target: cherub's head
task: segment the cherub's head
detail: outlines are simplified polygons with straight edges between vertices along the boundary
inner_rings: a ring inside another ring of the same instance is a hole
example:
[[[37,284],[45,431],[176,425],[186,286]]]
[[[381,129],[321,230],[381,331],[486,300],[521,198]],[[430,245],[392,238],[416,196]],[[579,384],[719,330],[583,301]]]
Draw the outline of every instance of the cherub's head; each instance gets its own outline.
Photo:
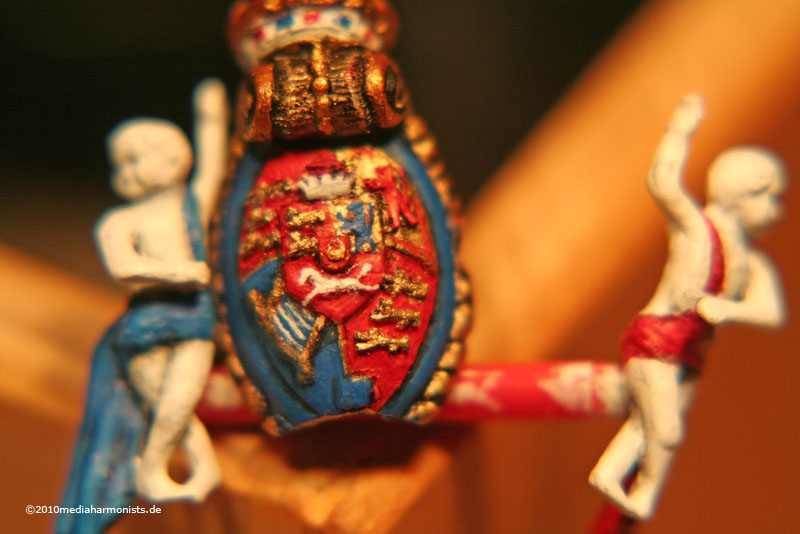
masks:
[[[114,129],[109,135],[107,144],[109,159],[114,168],[111,180],[112,188],[121,196],[131,200],[138,199],[185,180],[192,165],[192,151],[188,139],[176,125],[164,120],[144,118],[125,121]]]
[[[764,149],[756,147],[735,147],[720,154],[712,164],[708,173],[708,194],[709,202],[721,206],[737,218],[745,231],[749,234],[759,233],[778,219],[781,214],[780,196],[785,189],[787,180],[783,164],[776,155]]]

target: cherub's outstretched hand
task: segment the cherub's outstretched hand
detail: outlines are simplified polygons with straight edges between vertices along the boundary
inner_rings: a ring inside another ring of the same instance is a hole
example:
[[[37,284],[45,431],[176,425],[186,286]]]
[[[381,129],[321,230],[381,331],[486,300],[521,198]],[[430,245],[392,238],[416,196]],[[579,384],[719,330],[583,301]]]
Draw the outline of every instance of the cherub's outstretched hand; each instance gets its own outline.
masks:
[[[213,78],[209,78],[200,82],[195,89],[193,97],[193,101],[196,117],[200,119],[217,119],[227,123],[228,107],[226,94],[224,86],[220,80]]]
[[[668,130],[683,135],[691,135],[696,130],[704,115],[704,106],[702,97],[696,93],[689,93],[682,98],[671,118],[668,126]]]

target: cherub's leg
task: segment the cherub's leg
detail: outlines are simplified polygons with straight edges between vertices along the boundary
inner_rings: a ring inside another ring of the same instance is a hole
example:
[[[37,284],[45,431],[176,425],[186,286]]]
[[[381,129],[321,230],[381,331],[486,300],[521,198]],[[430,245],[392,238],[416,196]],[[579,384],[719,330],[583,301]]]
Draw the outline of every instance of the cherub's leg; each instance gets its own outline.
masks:
[[[681,366],[654,359],[640,358],[632,358],[624,367],[631,393],[641,412],[645,441],[645,448],[638,475],[628,494],[628,504],[623,510],[639,519],[648,519],[652,514],[656,501],[666,479],[675,450],[682,440],[683,436],[682,405],[681,382],[683,372]]]
[[[134,389],[149,407],[153,407],[156,403],[159,396],[168,359],[172,351],[169,347],[162,346],[154,348],[147,352],[139,354],[133,357],[128,364],[128,377]]]
[[[187,499],[202,500],[219,479],[219,470],[206,432],[197,430],[200,421],[192,422],[190,432],[184,436],[196,405],[203,391],[213,358],[213,343],[209,341],[193,340],[175,345],[164,369],[163,379],[157,398],[152,400],[153,418],[139,467],[137,482],[139,493],[152,500]],[[193,465],[193,484],[178,484],[169,477],[167,470],[169,461],[176,446],[182,438]],[[200,473],[200,469],[208,469],[208,475]],[[214,485],[207,487],[213,478]],[[131,368],[132,376],[137,372]]]
[[[221,473],[214,448],[207,430],[197,416],[192,416],[182,442],[182,447],[188,456],[191,467],[191,475],[184,485],[191,494],[194,501],[202,502],[212,490],[218,486],[221,480]]]
[[[619,507],[624,509],[628,508],[628,498],[623,487],[623,480],[635,467],[642,457],[645,443],[642,426],[641,415],[638,409],[634,407],[627,420],[612,440],[589,475],[589,483],[608,498],[612,502]]]

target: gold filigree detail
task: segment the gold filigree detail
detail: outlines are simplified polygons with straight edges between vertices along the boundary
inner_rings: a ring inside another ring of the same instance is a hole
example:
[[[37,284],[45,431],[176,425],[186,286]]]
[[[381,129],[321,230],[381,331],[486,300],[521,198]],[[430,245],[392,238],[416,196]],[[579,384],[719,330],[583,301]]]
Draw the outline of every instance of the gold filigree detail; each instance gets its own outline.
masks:
[[[464,344],[460,341],[451,341],[446,347],[444,352],[439,362],[439,368],[448,371],[455,371],[460,361],[465,349]]]
[[[312,385],[314,382],[314,376],[313,365],[311,361],[311,357],[318,344],[320,338],[320,334],[326,323],[326,317],[320,314],[315,321],[308,339],[302,352],[297,359],[297,363],[299,367],[298,378],[303,385]]]
[[[272,436],[280,436],[282,432],[280,430],[277,424],[277,422],[274,416],[266,416],[261,423],[261,428],[268,434]]]
[[[471,282],[467,273],[462,269],[457,269],[455,277],[456,301],[459,303],[471,301]]]
[[[404,124],[404,129],[409,141],[413,143],[421,139],[428,134],[428,131],[425,122],[418,116],[413,114],[408,116]]]
[[[263,417],[268,412],[268,405],[266,399],[262,393],[253,385],[251,381],[247,380],[243,384],[241,388],[246,404]]]
[[[421,312],[412,310],[399,309],[394,307],[390,299],[381,298],[375,310],[370,313],[370,319],[380,322],[396,322],[397,329],[405,329],[411,326],[419,327]]]
[[[328,93],[331,86],[330,82],[327,77],[327,65],[329,62],[328,58],[323,53],[321,43],[315,41],[311,54],[311,68],[312,72],[315,77],[312,82],[311,87],[316,99],[316,104],[315,109],[317,128],[326,135],[333,135],[336,130],[332,124],[331,115],[331,98]]]
[[[251,207],[257,207],[262,203],[268,199],[272,199],[280,197],[293,190],[293,187],[285,181],[280,181],[273,184],[260,183],[249,193],[246,200],[246,204]]]
[[[274,221],[276,215],[275,211],[269,208],[254,208],[249,213],[245,222],[245,227],[248,232],[252,232]]]
[[[432,269],[433,265],[431,259],[422,253],[411,248],[389,236],[386,236],[384,240],[386,246],[408,256],[421,262],[426,269]]]
[[[394,232],[394,237],[391,239],[399,239],[408,242],[421,249],[425,246],[423,239],[423,234],[419,226],[412,227],[406,226],[402,226]]]
[[[246,239],[246,241],[240,246],[239,253],[241,257],[252,253],[258,250],[269,250],[280,244],[280,234],[276,231],[274,231],[264,236],[257,234],[249,234]]]
[[[412,405],[405,417],[411,421],[422,424],[430,422],[438,411],[438,405],[431,401],[421,401]]]
[[[302,385],[308,386],[314,383],[314,373],[311,358],[319,342],[320,334],[326,323],[326,318],[321,315],[317,317],[307,340],[303,351],[299,353],[283,342],[277,334],[271,319],[276,313],[276,309],[284,292],[284,287],[282,283],[277,283],[267,299],[261,293],[254,289],[248,293],[248,299],[255,312],[257,322],[278,344],[283,355],[297,366],[297,376]]]
[[[322,210],[316,210],[307,212],[303,212],[291,207],[287,209],[287,210],[284,218],[289,229],[298,229],[304,226],[314,225],[319,224],[324,222],[326,218],[326,213]]]
[[[345,241],[339,240],[332,240],[328,245],[325,251],[325,256],[330,260],[336,262],[344,260],[348,257],[348,245]]]
[[[226,362],[230,370],[232,375],[237,382],[239,382],[245,379],[246,375],[245,371],[241,363],[236,355],[231,354],[226,358]]]
[[[427,137],[414,143],[414,151],[425,165],[432,164],[438,156],[437,146],[435,140],[431,137]]]
[[[437,180],[446,176],[446,167],[443,161],[439,161],[438,163],[432,164],[428,170],[429,174],[433,180]]]
[[[451,329],[450,336],[453,339],[464,339],[469,330],[472,314],[471,304],[465,302],[456,307],[454,314],[453,324]]]
[[[399,338],[394,338],[381,334],[378,328],[372,328],[365,332],[355,332],[354,337],[356,341],[356,350],[359,352],[366,352],[376,350],[382,348],[386,348],[391,354],[395,354],[401,351],[406,351],[410,349],[410,339],[406,336]]]
[[[431,400],[441,398],[446,394],[450,376],[448,372],[440,370],[435,372],[434,372],[424,394],[426,400]]]
[[[211,275],[211,287],[214,292],[218,294],[222,292],[224,288],[224,281],[222,275],[216,272]]]
[[[315,253],[318,247],[318,240],[314,237],[304,237],[296,233],[292,233],[291,236],[294,240],[290,245],[288,253],[290,259],[295,259],[307,255]]]
[[[389,293],[392,297],[396,297],[401,292],[412,298],[420,299],[421,300],[426,298],[428,293],[428,284],[423,282],[417,282],[411,279],[407,273],[400,269],[396,269],[393,275],[388,274],[384,275],[384,281],[382,285],[383,289]]]

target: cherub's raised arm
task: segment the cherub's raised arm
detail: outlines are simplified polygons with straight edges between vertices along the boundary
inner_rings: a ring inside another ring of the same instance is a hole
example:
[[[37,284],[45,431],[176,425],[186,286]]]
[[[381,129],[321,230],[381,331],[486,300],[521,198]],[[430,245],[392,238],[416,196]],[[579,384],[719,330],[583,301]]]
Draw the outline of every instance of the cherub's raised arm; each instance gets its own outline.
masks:
[[[648,190],[671,223],[686,228],[695,220],[700,212],[700,208],[693,198],[684,190],[682,182],[683,171],[687,157],[690,138],[696,129],[703,115],[703,102],[698,94],[688,94],[683,98],[674,112],[655,154],[649,173],[647,181]]]
[[[760,252],[754,251],[749,254],[748,261],[750,272],[750,279],[743,298],[739,302],[716,297],[705,297],[698,302],[697,310],[708,322],[716,324],[727,322],[735,322],[764,327],[776,328],[782,325],[785,319],[785,303],[779,275],[770,260]]]
[[[208,79],[200,83],[194,91],[196,168],[195,173],[190,182],[190,186],[197,200],[200,225],[206,231],[211,213],[214,208],[221,183],[224,177],[227,159],[227,152],[229,117],[227,98],[223,84],[218,79]]]
[[[110,275],[117,281],[124,284],[172,284],[205,287],[208,283],[210,274],[206,263],[196,261],[168,262],[143,256],[136,251],[137,234],[133,231],[134,226],[130,219],[132,215],[128,208],[123,207],[110,210],[100,219],[95,227],[95,240],[103,262]]]

